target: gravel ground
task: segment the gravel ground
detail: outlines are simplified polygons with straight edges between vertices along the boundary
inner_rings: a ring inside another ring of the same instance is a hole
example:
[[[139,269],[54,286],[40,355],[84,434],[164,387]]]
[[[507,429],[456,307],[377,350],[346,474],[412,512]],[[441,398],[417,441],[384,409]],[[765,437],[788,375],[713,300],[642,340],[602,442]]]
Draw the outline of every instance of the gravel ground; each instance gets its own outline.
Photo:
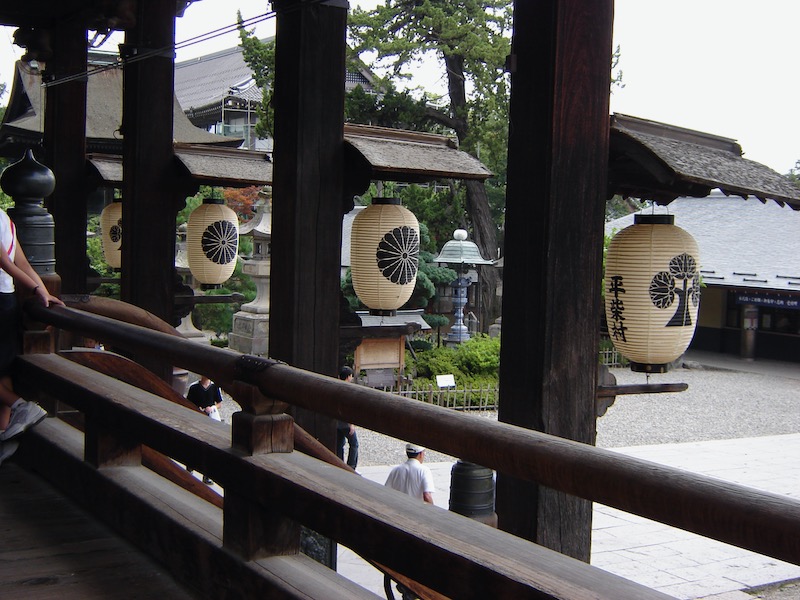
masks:
[[[765,436],[800,433],[800,380],[704,367],[695,364],[693,368],[680,368],[663,375],[651,375],[650,383],[688,383],[688,391],[676,393],[621,395],[597,423],[597,446],[609,448]],[[404,441],[359,427],[360,458],[358,466],[395,465],[405,460]],[[625,369],[610,369],[619,384],[646,384],[645,375]],[[230,424],[230,415],[240,407],[227,396],[220,412],[224,420]],[[449,462],[456,458],[429,449],[426,456],[427,462]],[[497,419],[496,412],[470,413],[476,418]]]

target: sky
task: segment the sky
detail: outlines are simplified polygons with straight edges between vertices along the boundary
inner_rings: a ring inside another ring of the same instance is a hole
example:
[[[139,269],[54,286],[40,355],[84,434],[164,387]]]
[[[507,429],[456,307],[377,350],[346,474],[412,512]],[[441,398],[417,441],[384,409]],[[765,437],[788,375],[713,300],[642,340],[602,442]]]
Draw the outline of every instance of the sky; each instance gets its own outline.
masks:
[[[614,45],[620,47],[624,88],[616,89],[611,96],[611,111],[736,139],[743,148],[745,157],[764,164],[781,173],[787,173],[800,158],[800,118],[799,111],[800,80],[797,76],[797,60],[800,55],[800,2],[796,0],[628,0],[615,0]],[[235,23],[238,9],[246,20],[268,13],[270,7],[267,0],[202,0],[189,6],[176,25],[177,44]],[[180,61],[238,45],[238,36],[235,32],[177,49],[176,59]],[[13,62],[24,52],[12,44],[13,28],[0,28],[0,82],[12,84]],[[441,85],[440,76],[420,68],[419,83],[429,87]],[[274,35],[274,20],[270,19],[254,26],[259,37]],[[377,0],[351,0],[351,6],[373,7]],[[7,94],[0,101],[3,105],[9,100]]]

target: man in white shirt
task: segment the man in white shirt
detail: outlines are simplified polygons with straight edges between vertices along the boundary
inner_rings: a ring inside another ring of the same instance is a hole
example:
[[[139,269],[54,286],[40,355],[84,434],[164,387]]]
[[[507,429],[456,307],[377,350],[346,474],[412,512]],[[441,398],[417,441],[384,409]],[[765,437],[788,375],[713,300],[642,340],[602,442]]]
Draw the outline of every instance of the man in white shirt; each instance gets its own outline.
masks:
[[[433,494],[435,490],[432,474],[429,468],[423,464],[425,456],[425,448],[416,444],[408,443],[406,449],[407,461],[393,468],[386,481],[385,485],[433,505]]]

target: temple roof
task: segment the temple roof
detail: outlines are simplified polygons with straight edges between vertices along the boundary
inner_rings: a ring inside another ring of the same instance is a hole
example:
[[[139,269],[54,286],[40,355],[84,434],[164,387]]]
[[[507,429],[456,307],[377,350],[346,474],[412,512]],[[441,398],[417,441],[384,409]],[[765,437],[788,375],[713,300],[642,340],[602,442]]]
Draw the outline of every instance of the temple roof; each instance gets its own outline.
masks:
[[[744,158],[741,146],[732,139],[629,116],[616,114],[611,117],[609,172],[609,195],[617,194],[655,201],[661,205],[683,196],[704,197],[717,187],[727,194],[773,200],[781,204],[785,203],[800,210],[800,190],[784,176],[764,165]]]

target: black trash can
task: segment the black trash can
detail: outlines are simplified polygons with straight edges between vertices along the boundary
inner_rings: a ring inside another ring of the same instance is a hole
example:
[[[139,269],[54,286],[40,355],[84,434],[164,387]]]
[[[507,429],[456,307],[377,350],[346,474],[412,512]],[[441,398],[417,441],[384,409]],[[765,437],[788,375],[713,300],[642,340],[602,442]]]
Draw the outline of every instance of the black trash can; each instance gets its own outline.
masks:
[[[451,480],[449,510],[494,527],[497,527],[497,516],[494,511],[495,499],[495,486],[493,470],[465,461],[459,460],[451,469]]]

